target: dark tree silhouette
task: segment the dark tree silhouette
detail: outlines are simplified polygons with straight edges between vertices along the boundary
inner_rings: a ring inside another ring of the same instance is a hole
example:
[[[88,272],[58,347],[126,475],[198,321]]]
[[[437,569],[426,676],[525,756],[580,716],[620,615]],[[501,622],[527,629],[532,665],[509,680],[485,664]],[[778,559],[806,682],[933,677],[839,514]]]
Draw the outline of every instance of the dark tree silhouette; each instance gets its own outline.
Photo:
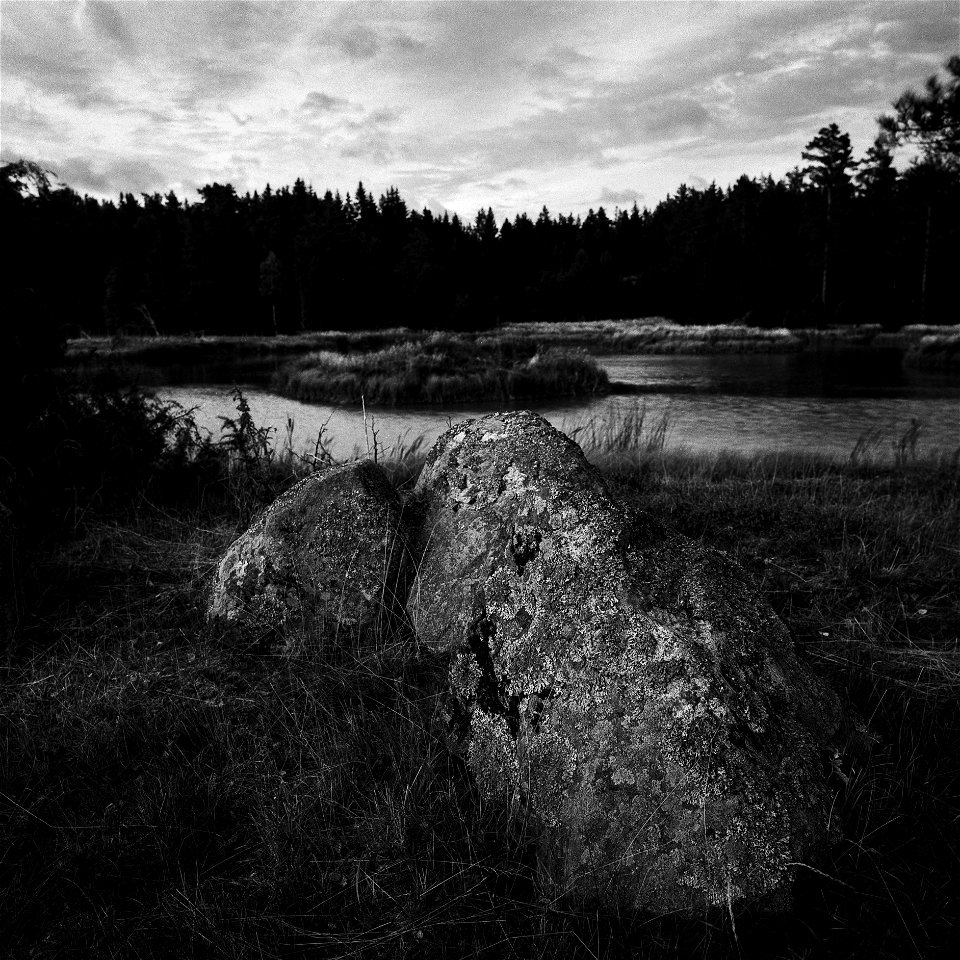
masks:
[[[275,335],[278,331],[276,307],[276,300],[281,288],[281,263],[274,250],[270,250],[260,265],[260,278],[259,291],[260,295],[268,300],[271,310],[272,331]]]
[[[859,188],[864,194],[874,196],[880,195],[888,196],[892,193],[898,178],[898,173],[894,164],[893,153],[887,140],[881,134],[868,150],[863,160],[858,162],[855,180]]]
[[[960,258],[960,172],[955,165],[958,58],[950,60],[950,80],[928,83],[924,94],[900,98],[896,116],[882,122],[881,137],[855,165],[848,136],[835,123],[822,128],[801,153],[805,163],[782,178],[742,176],[728,187],[683,185],[653,208],[591,209],[584,217],[547,211],[500,220],[488,206],[466,224],[456,215],[411,210],[394,186],[377,198],[360,182],[353,193],[317,192],[305,180],[240,196],[231,184],[206,184],[195,199],[125,193],[111,202],[82,197],[27,159],[0,167],[0,206],[6,233],[17,240],[4,253],[9,299],[15,305],[17,337],[53,344],[79,333],[286,333],[301,330],[407,327],[450,329],[493,327],[502,322],[662,316],[685,322],[807,326],[828,317],[848,322],[877,321],[894,326],[918,318],[952,320],[956,297],[949,278]],[[892,160],[896,143],[916,145],[920,158],[900,177]]]
[[[801,156],[810,163],[805,172],[815,187],[823,192],[826,204],[821,292],[821,305],[826,313],[828,307],[828,279],[830,271],[834,229],[835,210],[849,195],[851,187],[850,171],[855,168],[849,134],[841,132],[836,122],[824,127],[807,145]]]
[[[908,143],[917,145],[921,150],[924,162],[960,174],[960,55],[952,55],[944,65],[947,76],[942,82],[936,73],[927,79],[924,94],[907,89],[893,105],[895,114],[878,117],[879,126],[892,145]]]
[[[923,236],[923,256],[920,286],[920,307],[922,317],[926,318],[928,311],[928,289],[933,248],[934,212],[960,174],[960,55],[953,55],[943,64],[947,75],[944,82],[935,74],[927,79],[924,93],[907,90],[893,103],[895,114],[878,117],[881,135],[889,146],[909,144],[920,148],[920,162],[915,162],[910,172],[910,182],[924,199],[925,210]]]

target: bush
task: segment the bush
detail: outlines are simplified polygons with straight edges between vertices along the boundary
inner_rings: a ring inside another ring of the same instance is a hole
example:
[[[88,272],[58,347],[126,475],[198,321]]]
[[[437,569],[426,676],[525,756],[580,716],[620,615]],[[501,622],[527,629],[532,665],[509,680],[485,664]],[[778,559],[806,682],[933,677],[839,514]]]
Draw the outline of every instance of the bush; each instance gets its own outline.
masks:
[[[0,499],[16,518],[18,524],[33,537],[74,527],[88,509],[113,509],[134,501],[170,470],[201,458],[205,450],[188,411],[109,380],[82,389],[66,378],[49,375],[38,379],[27,390],[28,407],[19,432],[11,439],[4,457],[0,477]]]
[[[190,411],[130,387],[123,387],[107,374],[84,386],[61,374],[35,369],[24,374],[16,384],[25,414],[18,431],[7,431],[0,459],[0,654],[51,641],[50,612],[65,588],[48,578],[48,556],[86,538],[89,527],[128,522],[145,510],[199,511],[231,514],[242,524],[279,494],[299,466],[289,448],[281,456],[270,446],[268,433],[253,422],[244,396],[237,390],[238,417],[226,419],[218,442],[200,433]]]

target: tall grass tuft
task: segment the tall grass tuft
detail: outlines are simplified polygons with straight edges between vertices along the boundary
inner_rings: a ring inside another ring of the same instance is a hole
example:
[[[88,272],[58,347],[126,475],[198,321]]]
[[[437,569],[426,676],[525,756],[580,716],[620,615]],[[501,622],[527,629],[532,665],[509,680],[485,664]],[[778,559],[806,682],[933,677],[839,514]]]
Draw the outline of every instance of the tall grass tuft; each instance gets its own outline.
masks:
[[[483,341],[472,342],[462,337],[435,333],[422,342],[397,344],[372,353],[340,354],[324,351],[294,359],[280,369],[274,380],[274,389],[297,399],[315,402],[365,402],[378,405],[419,404],[443,404],[542,397],[590,395],[609,391],[607,375],[595,361],[582,351],[565,351],[552,348],[533,353]]]
[[[904,362],[907,366],[928,369],[954,371],[960,369],[960,330],[955,327],[945,332],[934,329],[925,333],[911,344],[904,357]]]
[[[564,423],[564,431],[583,448],[588,457],[632,453],[641,455],[658,454],[664,450],[669,430],[669,416],[666,411],[653,421],[649,416],[646,405],[638,401],[628,405],[618,406],[610,405],[603,415],[595,415],[568,426]]]

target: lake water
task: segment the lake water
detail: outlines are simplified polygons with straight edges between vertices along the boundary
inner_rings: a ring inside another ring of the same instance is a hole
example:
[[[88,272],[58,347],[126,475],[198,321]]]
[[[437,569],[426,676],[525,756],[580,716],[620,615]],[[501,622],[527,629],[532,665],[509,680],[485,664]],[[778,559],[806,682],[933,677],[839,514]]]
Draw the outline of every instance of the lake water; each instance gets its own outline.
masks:
[[[651,427],[667,418],[667,447],[714,452],[722,450],[802,452],[846,459],[859,439],[870,435],[876,450],[889,452],[916,419],[922,425],[919,449],[952,452],[960,445],[960,376],[904,369],[898,357],[846,351],[828,354],[685,356],[598,356],[612,380],[632,384],[642,393],[581,401],[524,403],[567,432],[593,418],[604,418],[642,406]],[[273,428],[275,442],[286,443],[290,420],[293,424],[292,441],[295,451],[312,450],[321,429],[338,459],[369,450],[375,429],[380,446],[389,448],[397,441],[408,444],[421,435],[428,446],[451,423],[503,409],[501,404],[403,408],[367,408],[366,425],[360,404],[339,406],[302,403],[272,394],[261,378],[241,384],[256,424]],[[198,425],[219,435],[220,417],[237,415],[231,395],[233,386],[221,370],[211,371],[219,383],[209,381],[202,371],[191,371],[190,378],[202,382],[154,385],[157,395],[195,409]]]

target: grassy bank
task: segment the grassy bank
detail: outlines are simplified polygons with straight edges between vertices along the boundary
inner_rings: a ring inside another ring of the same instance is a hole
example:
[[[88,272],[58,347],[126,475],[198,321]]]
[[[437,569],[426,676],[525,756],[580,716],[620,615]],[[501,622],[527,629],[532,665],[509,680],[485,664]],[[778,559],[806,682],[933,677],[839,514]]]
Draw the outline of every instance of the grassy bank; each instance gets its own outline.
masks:
[[[505,349],[499,344],[436,333],[422,342],[399,344],[375,352],[343,354],[320,352],[300,357],[283,366],[273,380],[274,390],[296,399],[317,402],[358,403],[363,397],[365,402],[382,405],[456,403],[604,394],[610,387],[605,371],[586,353],[549,348],[531,355],[522,349]]]
[[[580,322],[507,324],[495,330],[458,334],[463,340],[474,342],[486,350],[534,352],[542,345],[600,353],[669,354],[782,353],[809,350],[863,349],[913,351],[925,337],[960,337],[960,326],[908,325],[892,331],[877,324],[843,325],[820,329],[761,328],[742,324],[708,325],[683,325],[661,318]],[[326,331],[274,337],[206,337],[202,336],[98,338],[71,340],[66,347],[69,362],[79,367],[95,367],[104,363],[156,366],[251,363],[324,351],[344,354],[385,350],[390,347],[424,343],[437,333],[399,328],[364,331]]]
[[[505,325],[499,333],[507,342],[541,340],[565,346],[587,346],[596,353],[626,353],[649,354],[678,353],[751,353],[794,352],[804,349],[804,339],[786,328],[766,329],[736,324],[714,325],[681,325],[663,318],[646,318],[637,320],[618,320],[557,323],[543,322]]]
[[[68,340],[66,351],[67,359],[76,366],[95,365],[108,361],[117,364],[132,363],[157,366],[210,364],[231,361],[251,361],[302,354],[313,351],[326,350],[341,352],[378,350],[397,343],[419,339],[422,335],[403,328],[387,328],[382,330],[360,331],[324,331],[291,335],[243,337],[192,335],[148,337],[143,336],[101,337]]]
[[[272,454],[242,408],[220,446],[198,445],[187,436],[161,484],[143,477],[126,504],[93,500],[22,565],[17,606],[20,630],[0,669],[0,952],[9,957],[713,957],[946,956],[960,924],[960,714],[955,707],[960,690],[960,478],[955,467],[905,455],[898,463],[825,463],[794,457],[687,456],[664,449],[661,430],[641,417],[582,425],[577,436],[622,496],[669,519],[679,530],[737,555],[787,622],[805,653],[868,723],[876,739],[872,754],[851,770],[834,809],[845,838],[827,861],[802,871],[794,911],[783,918],[748,914],[687,920],[579,913],[541,897],[524,821],[480,800],[461,761],[448,748],[443,709],[444,663],[414,655],[410,637],[398,631],[363,649],[351,640],[301,643],[299,656],[278,657],[261,636],[225,636],[202,621],[204,588],[218,555],[258,509],[312,465],[301,457]],[[410,457],[390,466],[396,483],[407,490],[420,464]]]
[[[540,340],[559,346],[584,347],[595,353],[672,354],[786,353],[813,350],[908,350],[927,335],[960,335],[960,327],[908,325],[895,330],[885,330],[881,324],[836,325],[824,328],[767,328],[738,324],[706,325],[683,325],[661,318],[555,323],[505,324],[497,334],[506,342]]]

